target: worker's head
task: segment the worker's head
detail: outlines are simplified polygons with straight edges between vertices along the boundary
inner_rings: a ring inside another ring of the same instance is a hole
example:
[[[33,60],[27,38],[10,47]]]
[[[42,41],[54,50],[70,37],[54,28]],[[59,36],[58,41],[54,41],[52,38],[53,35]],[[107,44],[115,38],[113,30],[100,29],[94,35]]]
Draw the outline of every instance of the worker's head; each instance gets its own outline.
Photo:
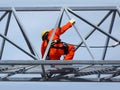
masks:
[[[42,35],[42,40],[45,40],[47,37],[47,33],[48,35],[49,30],[44,30],[43,32],[42,30],[41,37]]]

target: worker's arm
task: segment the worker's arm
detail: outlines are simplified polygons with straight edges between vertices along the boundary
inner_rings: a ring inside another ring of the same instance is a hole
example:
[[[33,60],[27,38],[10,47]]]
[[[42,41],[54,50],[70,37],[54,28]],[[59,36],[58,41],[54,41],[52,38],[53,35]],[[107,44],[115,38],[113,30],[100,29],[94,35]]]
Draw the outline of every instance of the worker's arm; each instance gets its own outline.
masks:
[[[57,29],[56,33],[57,35],[61,35],[62,34],[70,28],[72,27],[72,26],[75,22],[74,18],[73,20],[72,18],[70,21],[61,27]]]

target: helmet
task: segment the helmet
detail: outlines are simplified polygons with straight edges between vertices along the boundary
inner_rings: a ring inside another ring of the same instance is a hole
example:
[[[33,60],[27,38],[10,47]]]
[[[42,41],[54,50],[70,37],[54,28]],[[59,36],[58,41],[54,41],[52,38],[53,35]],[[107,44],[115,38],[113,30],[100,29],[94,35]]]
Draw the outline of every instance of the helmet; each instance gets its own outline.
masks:
[[[41,37],[42,36],[43,37],[48,31],[49,33],[49,30],[46,30],[42,31]]]

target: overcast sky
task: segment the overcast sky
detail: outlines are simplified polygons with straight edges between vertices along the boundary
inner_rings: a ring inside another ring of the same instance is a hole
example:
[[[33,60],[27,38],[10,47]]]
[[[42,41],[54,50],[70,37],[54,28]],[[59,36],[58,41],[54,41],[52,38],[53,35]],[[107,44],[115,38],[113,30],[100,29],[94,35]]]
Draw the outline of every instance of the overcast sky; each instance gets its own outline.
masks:
[[[66,5],[64,6],[70,5],[74,5],[72,6],[77,5],[85,6],[88,5],[92,6],[95,5],[93,6],[102,5],[100,6],[109,5],[107,6],[114,5],[119,5],[119,0],[50,0],[52,1],[46,0],[0,0],[1,3],[0,4],[2,6],[36,6],[47,5],[45,6],[52,5],[56,6],[59,5],[63,6]]]
[[[67,89],[68,90],[106,90],[119,90],[120,88],[120,84],[118,83],[87,83],[67,82],[63,83],[65,82],[0,82],[0,90],[26,90],[24,89],[29,90],[53,90],[51,89],[63,90]],[[59,14],[58,12],[50,12],[51,15],[55,15],[53,16],[47,15],[49,14],[45,12],[43,13],[37,13],[35,14],[29,13],[29,17],[27,13],[20,13],[19,16],[27,32],[28,36],[30,36],[30,39],[33,43],[33,45],[37,51],[37,52],[41,58],[41,56],[39,52],[39,48],[41,43],[40,34],[42,30],[47,28],[48,29],[53,28],[55,24]],[[0,5],[1,7],[8,6],[12,7],[17,6],[56,6],[106,6],[120,6],[120,0],[0,0]],[[10,32],[14,32],[14,35],[10,33],[8,34],[8,38],[9,36],[14,42],[14,38],[16,39],[15,42],[19,44],[23,47],[26,47],[22,44],[24,43],[23,41],[16,38],[15,37],[22,37],[20,34],[20,36],[16,33],[20,32],[16,30],[19,29],[13,18],[13,22],[11,22],[11,25],[9,29],[12,31]],[[3,55],[4,59],[9,59],[9,56],[12,58],[17,59],[21,58],[22,53],[20,53],[20,52],[16,50],[18,52],[19,52],[19,55],[15,56],[14,53],[10,53],[10,51],[7,51],[3,53],[9,54],[8,57],[4,56]],[[65,40],[65,41],[77,43],[78,40],[74,40],[70,37],[66,39]],[[98,21],[94,18],[92,17],[91,19],[85,16],[84,15],[86,14],[83,14],[83,16],[94,23]],[[71,35],[71,32],[73,35],[77,35],[74,32],[69,31],[66,35]],[[88,59],[85,57],[80,57],[78,54],[77,56],[76,54],[75,59],[79,57],[81,58],[79,59]],[[119,55],[119,53],[116,54],[111,57],[115,57]],[[3,24],[4,25],[5,22],[1,22],[0,24],[2,23],[1,27],[0,27],[1,29]],[[97,60],[99,58],[101,57],[96,55]],[[67,19],[64,20],[63,23],[67,22]],[[84,52],[79,55],[84,56]],[[28,57],[23,55],[25,59],[26,58],[30,58]],[[96,18],[98,14],[96,12],[95,16]],[[117,28],[120,28],[118,25],[117,24]],[[10,47],[6,47],[7,50]],[[84,32],[82,32],[83,34],[84,36]],[[10,48],[12,49],[12,45]],[[83,29],[87,29],[87,26],[86,28]],[[103,16],[101,15],[100,15],[101,17]],[[77,36],[75,37],[79,38]],[[89,54],[88,57],[90,57]],[[29,21],[30,23],[27,22]],[[118,22],[120,23],[119,20]],[[14,28],[15,30],[12,29]],[[71,30],[73,30],[72,28]],[[117,33],[116,31],[115,33]],[[91,44],[90,42],[89,44]],[[93,53],[95,53],[94,51]],[[35,17],[37,18],[34,18]],[[41,19],[42,18],[44,19]],[[94,43],[93,44],[94,46]]]

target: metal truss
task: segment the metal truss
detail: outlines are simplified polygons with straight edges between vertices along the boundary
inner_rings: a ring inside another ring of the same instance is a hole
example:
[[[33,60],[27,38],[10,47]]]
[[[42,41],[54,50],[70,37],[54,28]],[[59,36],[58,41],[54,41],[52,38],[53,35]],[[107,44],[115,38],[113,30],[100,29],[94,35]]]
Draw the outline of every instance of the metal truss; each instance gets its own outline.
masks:
[[[13,7],[15,8],[7,7],[0,7],[0,12],[5,12],[0,17],[0,23],[8,14],[7,21],[4,32],[4,34],[0,33],[1,42],[0,53],[0,72],[1,76],[0,81],[55,81],[84,82],[120,82],[120,76],[119,78],[120,72],[120,60],[105,60],[107,52],[108,49],[117,47],[120,43],[120,39],[119,39],[115,36],[112,35],[113,28],[116,16],[116,13],[120,18],[120,7],[112,6],[89,7],[80,7],[74,6],[76,7]],[[80,33],[76,24],[73,25],[74,28],[78,35],[81,40],[81,42],[77,45],[76,46],[76,52],[80,47],[85,47],[91,57],[90,60],[79,60],[65,61],[59,60],[55,61],[51,60],[46,60],[46,57],[49,51],[53,36],[54,36],[56,28],[60,27],[61,23],[64,13],[67,15],[68,19],[71,19],[71,15],[73,15],[93,28],[85,37]],[[18,12],[29,12],[27,11],[31,12],[52,11],[56,11],[60,12],[58,18],[54,27],[54,30],[47,47],[44,56],[41,60],[31,42],[18,16]],[[18,45],[7,37],[8,32],[12,13],[20,29],[28,48],[30,52],[27,51],[23,48]],[[27,55],[33,59],[34,60],[3,60],[2,58],[6,41],[13,45],[16,49],[17,48]],[[107,11],[107,13],[101,20],[98,24],[94,24],[76,13],[76,11],[80,11],[78,12],[84,11],[88,12],[93,11]],[[89,46],[87,42],[87,38],[88,40],[90,36],[92,36],[94,32],[96,32],[97,31],[106,36],[106,40],[105,45],[101,46]],[[104,48],[103,51],[102,55],[100,60],[97,60],[91,50],[91,48]],[[104,22],[110,15],[112,15],[109,27],[109,31],[107,32],[101,28],[100,27]],[[110,40],[117,42],[115,45],[109,45]],[[27,74],[31,74],[26,77]],[[33,74],[37,75],[37,77],[33,75]],[[119,49],[117,52],[119,53]]]

